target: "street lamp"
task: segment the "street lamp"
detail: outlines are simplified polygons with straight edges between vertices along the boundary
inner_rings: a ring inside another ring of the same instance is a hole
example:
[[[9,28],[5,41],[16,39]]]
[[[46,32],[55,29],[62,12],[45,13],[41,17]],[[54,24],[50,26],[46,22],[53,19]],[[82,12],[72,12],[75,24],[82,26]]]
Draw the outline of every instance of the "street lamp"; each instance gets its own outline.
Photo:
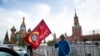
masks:
[[[95,31],[93,29],[93,34],[94,36],[93,41],[95,41]]]

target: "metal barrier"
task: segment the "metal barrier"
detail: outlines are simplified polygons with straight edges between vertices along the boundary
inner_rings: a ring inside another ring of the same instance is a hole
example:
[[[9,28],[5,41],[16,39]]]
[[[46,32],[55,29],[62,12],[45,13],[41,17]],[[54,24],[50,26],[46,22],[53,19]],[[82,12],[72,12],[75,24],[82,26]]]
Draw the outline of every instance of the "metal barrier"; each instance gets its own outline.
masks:
[[[71,43],[71,53],[70,53],[70,56],[100,56],[100,44],[99,43],[86,43],[86,42],[82,43],[80,41],[79,43]],[[41,48],[41,46],[37,49],[37,53],[40,53],[40,51],[45,50],[46,52],[44,54],[48,54],[46,56],[57,56],[58,53],[58,49],[55,49],[54,46],[46,46],[44,48],[43,47]],[[42,54],[43,54],[43,53]],[[45,56],[45,55],[44,55]]]
[[[93,44],[89,44],[85,43],[83,44],[72,44],[71,47],[71,52],[70,56],[100,56],[100,45]]]

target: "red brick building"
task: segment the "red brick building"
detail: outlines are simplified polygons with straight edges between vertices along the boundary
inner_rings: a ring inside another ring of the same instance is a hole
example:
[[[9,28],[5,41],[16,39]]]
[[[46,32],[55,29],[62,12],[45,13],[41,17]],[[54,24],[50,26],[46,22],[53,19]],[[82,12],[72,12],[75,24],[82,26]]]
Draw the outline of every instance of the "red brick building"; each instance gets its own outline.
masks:
[[[95,34],[95,32],[94,30],[93,32],[94,34],[88,35],[82,35],[82,28],[79,22],[78,17],[76,13],[76,12],[75,10],[74,22],[74,26],[72,28],[72,36],[68,36],[66,37],[68,41],[69,39],[70,42],[74,41],[78,42],[76,41],[100,41],[100,34]]]
[[[4,40],[4,44],[8,43],[8,42],[12,44],[17,44],[21,46],[22,46],[26,45],[25,41],[22,39],[28,34],[29,34],[30,31],[31,33],[31,29],[28,29],[28,31],[26,30],[25,19],[23,16],[23,20],[20,26],[20,30],[16,32],[16,29],[14,25],[11,29],[11,31],[10,40],[8,37],[8,31],[6,34]]]

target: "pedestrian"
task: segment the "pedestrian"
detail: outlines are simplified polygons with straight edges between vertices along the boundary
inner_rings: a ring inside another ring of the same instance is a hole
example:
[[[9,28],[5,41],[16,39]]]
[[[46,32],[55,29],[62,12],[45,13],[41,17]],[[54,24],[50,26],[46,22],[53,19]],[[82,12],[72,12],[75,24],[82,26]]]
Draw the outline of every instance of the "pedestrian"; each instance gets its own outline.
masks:
[[[32,47],[29,45],[27,45],[27,49],[29,56],[33,56],[33,54]]]
[[[59,48],[58,55],[59,56],[70,56],[70,48],[71,48],[69,43],[66,39],[65,41],[65,36],[63,35],[60,36],[60,41],[56,42],[56,39],[54,39],[55,43],[54,45],[56,49],[58,47]]]

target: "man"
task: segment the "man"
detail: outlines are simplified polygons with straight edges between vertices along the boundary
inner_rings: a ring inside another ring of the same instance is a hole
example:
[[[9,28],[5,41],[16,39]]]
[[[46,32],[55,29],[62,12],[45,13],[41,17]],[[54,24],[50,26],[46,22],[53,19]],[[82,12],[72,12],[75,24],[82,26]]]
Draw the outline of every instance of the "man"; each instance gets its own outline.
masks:
[[[29,44],[27,47],[27,51],[29,55],[30,56],[34,55],[33,54],[32,48]]]
[[[70,45],[68,41],[66,41],[64,35],[61,35],[60,37],[60,41],[58,42],[57,43],[55,39],[54,42],[55,40],[55,48],[59,47],[59,49],[58,56],[69,56],[70,52]]]

